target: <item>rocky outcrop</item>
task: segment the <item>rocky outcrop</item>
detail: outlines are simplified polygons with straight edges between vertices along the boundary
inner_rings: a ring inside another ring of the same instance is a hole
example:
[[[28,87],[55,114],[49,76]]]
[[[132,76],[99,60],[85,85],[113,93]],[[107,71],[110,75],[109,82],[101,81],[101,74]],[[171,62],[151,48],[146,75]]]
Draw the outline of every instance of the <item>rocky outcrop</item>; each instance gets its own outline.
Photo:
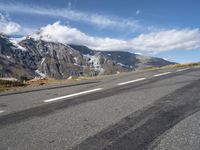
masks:
[[[151,66],[162,66],[172,64],[171,62],[158,58],[142,56],[143,55],[138,55],[127,52],[110,52],[98,51],[92,50],[85,46],[73,45],[69,45],[60,43],[44,41],[40,39],[36,39],[29,37],[23,39],[17,42],[8,37],[4,35],[0,35],[0,77],[13,77],[23,79],[27,78],[28,79],[36,77],[34,76],[39,76],[58,79],[67,78],[70,76],[94,76],[108,74],[114,74],[118,72],[132,71],[145,68]]]

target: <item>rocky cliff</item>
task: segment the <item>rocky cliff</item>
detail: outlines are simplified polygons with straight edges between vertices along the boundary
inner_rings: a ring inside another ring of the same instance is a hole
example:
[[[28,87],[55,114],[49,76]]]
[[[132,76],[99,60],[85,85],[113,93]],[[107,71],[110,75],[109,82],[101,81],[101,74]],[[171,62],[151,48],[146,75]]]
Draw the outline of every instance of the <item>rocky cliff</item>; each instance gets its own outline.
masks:
[[[108,51],[98,51],[92,50],[85,46],[63,44],[63,43],[45,41],[40,39],[35,39],[31,37],[27,37],[17,41],[10,38],[6,36],[1,34],[0,37],[0,77],[13,77],[21,79],[29,79],[38,76],[60,79],[64,78],[68,78],[70,76],[94,76],[108,74],[114,74],[118,72],[132,71],[142,69],[146,67],[156,66],[157,67],[168,65],[173,63],[160,58],[150,57],[134,54],[128,52]]]

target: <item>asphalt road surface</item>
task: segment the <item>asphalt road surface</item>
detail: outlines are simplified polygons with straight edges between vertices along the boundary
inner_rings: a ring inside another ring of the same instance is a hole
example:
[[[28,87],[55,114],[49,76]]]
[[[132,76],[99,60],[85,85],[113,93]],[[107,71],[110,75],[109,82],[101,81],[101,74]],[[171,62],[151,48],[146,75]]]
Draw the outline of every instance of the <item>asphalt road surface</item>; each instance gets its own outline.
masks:
[[[31,89],[26,89],[15,92],[0,93],[0,150],[46,150],[61,150],[65,149],[82,150],[141,150],[146,149],[161,150],[177,149],[184,150],[199,150],[200,148],[200,91],[200,68],[189,67],[191,68],[176,68],[157,70],[128,73],[119,75],[114,75],[87,81],[81,81],[77,83],[71,84],[54,85]]]

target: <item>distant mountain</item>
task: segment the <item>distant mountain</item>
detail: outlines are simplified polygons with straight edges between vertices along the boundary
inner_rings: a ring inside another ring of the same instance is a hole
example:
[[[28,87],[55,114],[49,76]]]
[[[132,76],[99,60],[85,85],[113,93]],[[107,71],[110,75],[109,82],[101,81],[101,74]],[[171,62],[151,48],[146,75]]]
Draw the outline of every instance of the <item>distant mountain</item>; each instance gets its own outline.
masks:
[[[73,48],[77,50],[81,53],[85,55],[93,55],[96,53],[100,53],[106,57],[107,57],[112,60],[113,63],[121,66],[124,68],[128,69],[132,71],[133,70],[140,70],[149,67],[160,67],[172,64],[176,64],[174,62],[170,62],[161,58],[146,56],[123,51],[96,51],[92,50],[85,46],[75,45],[69,45]]]
[[[92,50],[85,46],[75,45],[69,45],[61,43],[55,42],[46,41],[39,38],[34,38],[29,36],[18,41],[12,39],[6,36],[1,34],[0,37],[0,77],[14,77],[20,79],[30,79],[39,76],[58,79],[67,78],[70,76],[94,76],[108,74],[114,74],[118,72],[125,72],[137,70],[142,69],[146,67],[154,66],[158,67],[168,65],[173,63],[160,58],[149,57],[130,53],[129,52],[107,51],[98,51]]]

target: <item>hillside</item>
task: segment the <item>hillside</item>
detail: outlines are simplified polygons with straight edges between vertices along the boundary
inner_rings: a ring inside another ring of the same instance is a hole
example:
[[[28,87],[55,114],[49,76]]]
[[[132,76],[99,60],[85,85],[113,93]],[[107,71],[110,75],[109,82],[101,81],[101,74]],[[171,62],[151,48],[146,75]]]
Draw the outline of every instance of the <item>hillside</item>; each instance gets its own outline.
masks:
[[[115,74],[118,72],[125,72],[143,69],[147,67],[159,67],[167,65],[174,64],[174,63],[164,60],[164,59],[145,56],[134,54],[128,52],[110,51],[96,51],[89,48],[85,46],[75,45],[70,45],[62,43],[47,41],[40,39],[33,38],[29,36],[18,41],[16,41],[6,36],[1,34],[0,37],[0,77],[13,77],[19,79],[30,79],[39,76],[43,77],[60,79],[67,78],[71,76],[95,76],[109,74]]]

